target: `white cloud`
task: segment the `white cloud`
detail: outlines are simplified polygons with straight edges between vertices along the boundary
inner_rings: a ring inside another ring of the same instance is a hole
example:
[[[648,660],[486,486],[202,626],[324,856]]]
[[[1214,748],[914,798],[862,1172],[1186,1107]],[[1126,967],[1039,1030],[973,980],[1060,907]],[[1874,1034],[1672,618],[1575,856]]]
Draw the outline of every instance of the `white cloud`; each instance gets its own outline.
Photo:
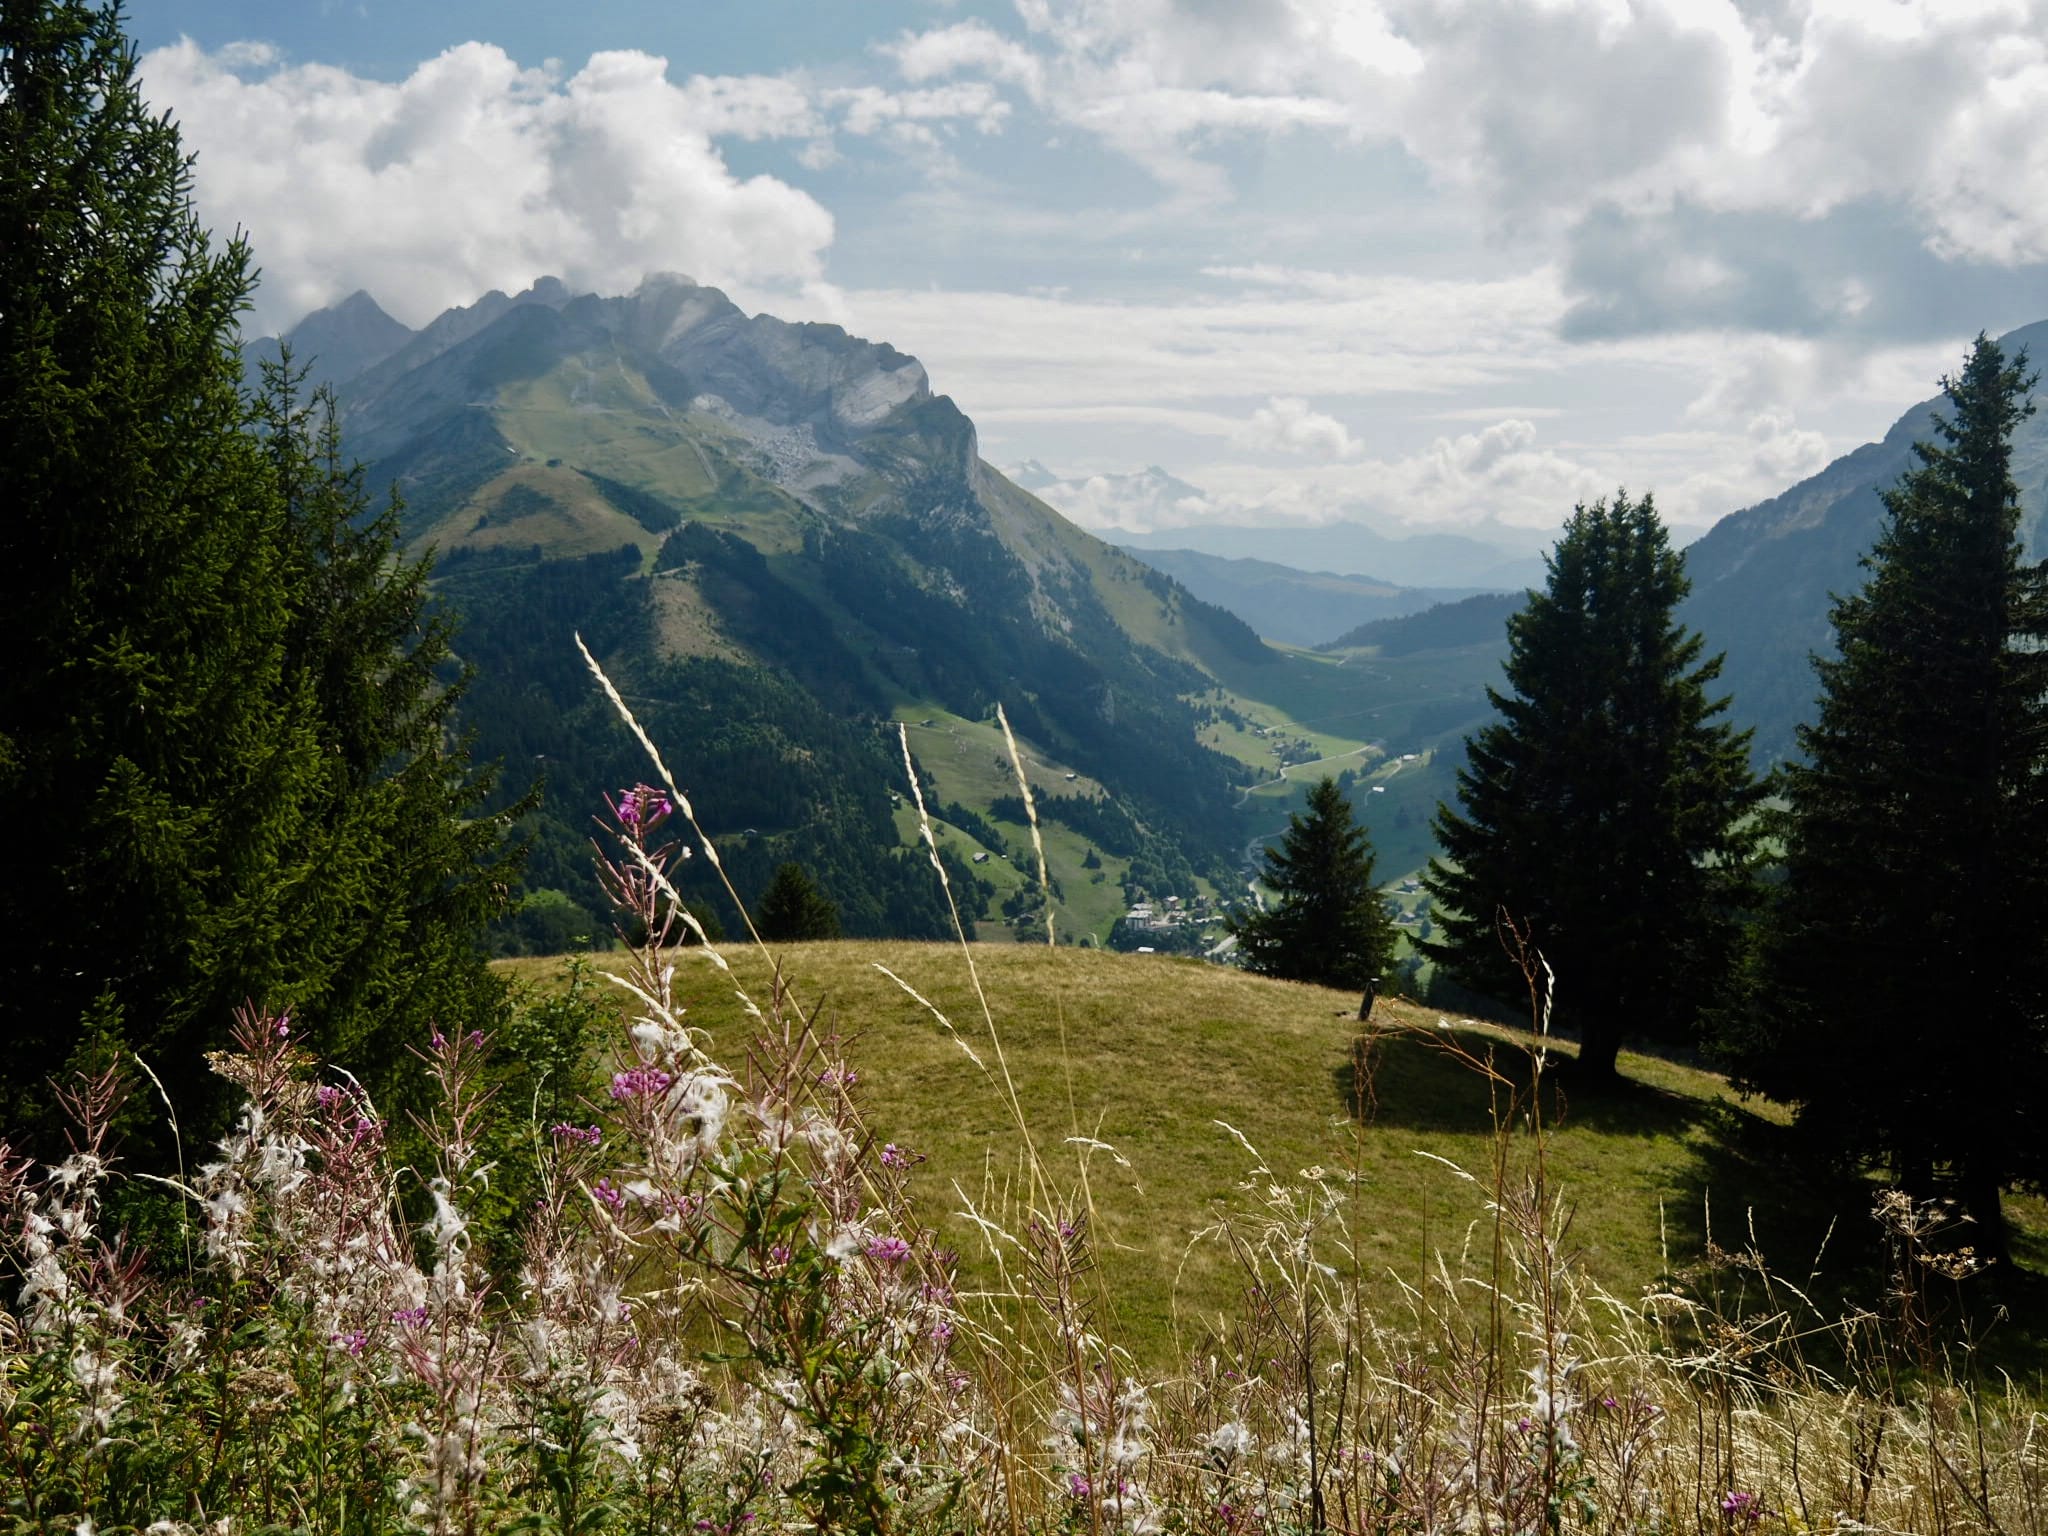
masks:
[[[1794,0],[1767,8],[1742,0],[1247,0],[1016,0],[1021,37],[976,20],[905,36],[886,50],[909,81],[973,75],[1023,92],[1059,122],[1093,134],[1177,192],[1221,200],[1229,182],[1207,150],[1217,135],[1268,136],[1302,131],[1400,144],[1444,186],[1464,187],[1489,215],[1517,228],[1560,228],[1602,203],[1657,210],[1681,198],[1706,209],[1819,217],[1856,199],[1893,199],[1912,211],[1931,247],[1944,254],[2009,264],[2048,257],[2048,0]]]
[[[1229,520],[1239,509],[1220,503],[1196,487],[1152,467],[1136,473],[1104,473],[1060,479],[1034,493],[1074,523],[1093,530],[1142,532]]]
[[[1327,400],[1449,391],[1512,382],[1557,366],[1555,326],[1566,305],[1555,273],[1546,268],[1514,277],[1477,281],[1401,277],[1351,278],[1342,297],[1326,297],[1328,285],[1261,285],[1216,297],[1185,296],[1126,302],[992,291],[871,289],[836,293],[831,318],[917,354],[932,372],[935,387],[954,395],[977,421],[1000,422],[1019,412],[1098,410],[1107,407],[1216,411],[1214,437],[1241,437],[1245,423],[1215,402],[1285,398]]]
[[[872,86],[837,88],[823,93],[825,103],[842,109],[841,125],[850,135],[865,136],[904,126],[965,119],[985,134],[999,131],[1012,109],[992,87],[982,82],[960,82],[923,90],[893,92]]]
[[[1253,413],[1240,439],[1248,447],[1263,451],[1337,459],[1355,457],[1360,450],[1346,427],[1333,417],[1313,410],[1307,400],[1299,397],[1274,396]]]
[[[173,111],[197,163],[195,193],[202,216],[217,229],[247,228],[266,276],[256,321],[276,325],[365,286],[400,317],[416,323],[493,287],[513,289],[551,271],[576,286],[627,292],[650,269],[685,269],[709,282],[801,281],[817,276],[834,232],[832,216],[810,196],[769,176],[735,177],[712,138],[813,133],[816,120],[787,82],[756,77],[670,81],[664,60],[638,52],[599,53],[570,77],[519,67],[497,46],[468,42],[427,61],[394,85],[323,66],[271,67],[276,59],[233,46],[212,55],[185,40],[147,54],[141,67],[152,102]]]
[[[968,21],[918,34],[907,34],[881,50],[893,58],[905,80],[921,82],[967,70],[977,70],[998,81],[1019,87],[1036,100],[1045,87],[1043,62],[1025,47],[1004,37],[982,21]]]

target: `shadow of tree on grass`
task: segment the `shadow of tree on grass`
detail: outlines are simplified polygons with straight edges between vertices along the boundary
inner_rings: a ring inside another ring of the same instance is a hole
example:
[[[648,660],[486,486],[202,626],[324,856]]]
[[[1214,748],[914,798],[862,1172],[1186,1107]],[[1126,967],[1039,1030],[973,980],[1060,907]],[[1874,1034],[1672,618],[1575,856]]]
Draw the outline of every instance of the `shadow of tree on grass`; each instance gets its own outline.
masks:
[[[1893,1249],[1872,1210],[1882,1185],[1828,1155],[1795,1125],[1782,1124],[1744,1101],[1690,1094],[1627,1076],[1611,1091],[1585,1091],[1573,1055],[1551,1048],[1542,1073],[1542,1121],[1549,1129],[1666,1144],[1671,1195],[1663,1202],[1664,1236],[1672,1270],[1661,1283],[1741,1317],[1788,1305],[1809,1326],[1863,1311],[1887,1315],[1899,1305]],[[1486,1135],[1511,1114],[1524,1135],[1535,1073],[1532,1053],[1514,1040],[1476,1029],[1397,1029],[1360,1036],[1349,1061],[1333,1073],[1333,1089],[1348,1115],[1377,1127],[1443,1135]],[[1923,1342],[1893,1337],[1901,1354],[1887,1364],[1904,1379],[1914,1374],[1922,1348],[1947,1349],[1951,1370],[1974,1369],[1987,1384],[2003,1371],[2038,1392],[2048,1375],[2048,1236],[2038,1202],[2020,1201],[2013,1228],[2014,1263],[1957,1284],[1937,1277],[1922,1286],[1917,1304],[1935,1323]],[[1809,1362],[1831,1371],[1846,1366],[1836,1342],[1817,1332],[1807,1344]],[[1780,1285],[1765,1285],[1760,1267],[1810,1300],[1811,1311]]]

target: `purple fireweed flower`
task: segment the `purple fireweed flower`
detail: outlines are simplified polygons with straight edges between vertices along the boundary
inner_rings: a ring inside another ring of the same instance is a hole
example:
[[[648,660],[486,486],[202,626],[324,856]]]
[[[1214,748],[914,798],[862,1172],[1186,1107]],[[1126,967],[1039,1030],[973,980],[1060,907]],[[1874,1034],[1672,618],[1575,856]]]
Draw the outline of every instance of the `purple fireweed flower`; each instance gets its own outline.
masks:
[[[602,1136],[601,1128],[594,1124],[586,1128],[580,1128],[570,1123],[564,1122],[555,1125],[550,1128],[551,1135],[558,1141],[575,1143],[594,1147],[600,1144]]]
[[[482,1048],[485,1043],[485,1036],[481,1030],[473,1030],[468,1037],[469,1044],[476,1048]]]
[[[600,1178],[591,1189],[594,1196],[615,1211],[622,1210],[626,1199],[623,1192],[611,1185],[608,1179]]]
[[[1078,1500],[1086,1499],[1092,1494],[1092,1485],[1085,1475],[1077,1472],[1069,1475],[1069,1488],[1071,1496]]]
[[[424,1304],[411,1308],[395,1310],[392,1314],[392,1321],[410,1327],[424,1327],[429,1319],[429,1310]]]
[[[316,1102],[323,1111],[331,1109],[344,1100],[343,1091],[332,1085],[323,1085],[316,1091]]]
[[[858,1071],[848,1068],[828,1068],[818,1072],[817,1081],[822,1085],[849,1088],[858,1083],[859,1077]]]
[[[889,1143],[884,1146],[880,1160],[884,1167],[895,1169],[908,1168],[923,1158],[893,1143]]]
[[[785,1269],[792,1259],[792,1251],[787,1244],[777,1243],[770,1248],[768,1258],[770,1267],[776,1270]]]
[[[617,816],[622,826],[635,831],[649,830],[673,813],[673,804],[663,791],[643,785],[620,791],[615,807]]]
[[[358,1329],[332,1335],[330,1342],[353,1357],[360,1356],[367,1342],[367,1335],[364,1330]]]
[[[639,1067],[614,1074],[609,1088],[610,1096],[615,1100],[625,1100],[642,1097],[655,1098],[667,1092],[673,1081],[671,1075],[657,1067]]]
[[[1731,1490],[1724,1495],[1720,1506],[1725,1514],[1732,1518],[1752,1523],[1761,1519],[1763,1511],[1757,1496],[1750,1493]]]
[[[948,1343],[953,1336],[954,1331],[950,1324],[942,1319],[932,1325],[930,1336],[935,1344],[942,1347]]]
[[[898,1236],[877,1236],[869,1240],[864,1250],[869,1258],[892,1266],[902,1263],[910,1254],[910,1245]]]
[[[278,1039],[288,1039],[290,1035],[290,1017],[288,1011],[275,1020],[274,1031]]]

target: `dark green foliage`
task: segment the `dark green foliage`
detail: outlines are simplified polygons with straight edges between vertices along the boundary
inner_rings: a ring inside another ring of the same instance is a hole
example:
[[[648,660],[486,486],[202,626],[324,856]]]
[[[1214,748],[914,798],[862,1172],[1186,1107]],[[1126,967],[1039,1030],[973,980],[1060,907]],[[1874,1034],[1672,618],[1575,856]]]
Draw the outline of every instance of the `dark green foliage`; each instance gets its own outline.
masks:
[[[869,632],[874,664],[906,696],[936,698],[957,714],[979,719],[1001,700],[1018,734],[1052,745],[1076,768],[1124,788],[1135,813],[1205,866],[1219,866],[1232,855],[1236,823],[1230,786],[1236,765],[1197,742],[1195,712],[1182,698],[1213,686],[1209,678],[1171,656],[1132,644],[1080,568],[1049,562],[1035,576],[1070,621],[1064,634],[1050,634],[1031,604],[1033,573],[986,528],[979,514],[950,516],[937,509],[878,517],[864,527],[806,534],[805,558],[818,564],[824,589]]]
[[[1009,851],[1007,843],[1001,832],[987,819],[958,801],[949,801],[937,807],[937,818],[975,838],[985,848],[998,855],[1007,855]]]
[[[1589,1082],[1611,1078],[1623,1038],[1681,1039],[1694,1029],[1731,965],[1750,888],[1747,815],[1761,794],[1747,766],[1747,736],[1718,719],[1728,701],[1708,696],[1720,661],[1701,659],[1702,641],[1672,621],[1688,583],[1650,500],[1618,496],[1576,510],[1548,561],[1550,580],[1507,620],[1509,693],[1488,690],[1499,717],[1467,739],[1467,765],[1458,775],[1460,809],[1440,806],[1434,828],[1446,858],[1433,862],[1427,880],[1442,935],[1422,946],[1461,982],[1505,1000],[1527,997],[1527,980],[1500,940],[1504,922],[1527,936],[1555,972],[1557,1021],[1580,1033],[1582,1071]]]
[[[684,517],[681,510],[669,502],[616,480],[590,471],[580,471],[612,505],[632,517],[651,533],[666,533],[676,528]]]
[[[666,538],[657,559],[657,570],[690,569],[703,596],[717,612],[728,633],[765,660],[781,666],[826,704],[840,710],[877,703],[877,697],[859,657],[839,638],[830,619],[810,599],[777,576],[761,553],[744,538],[692,521]]]
[[[394,1064],[429,1026],[449,1031],[486,1027],[504,1015],[502,988],[487,971],[479,935],[509,904],[521,857],[506,847],[505,827],[534,803],[531,793],[497,817],[484,813],[497,773],[474,767],[453,719],[467,679],[453,664],[453,624],[428,601],[429,562],[398,559],[399,507],[370,510],[360,469],[343,461],[330,398],[298,402],[288,360],[270,371],[259,412],[264,448],[286,516],[287,679],[312,697],[320,771],[309,790],[289,943],[275,958],[282,980],[266,1001],[299,1009],[318,1050],[389,1096]]]
[[[480,1123],[493,1178],[471,1194],[468,1207],[492,1269],[510,1280],[520,1260],[524,1221],[543,1189],[550,1153],[560,1145],[551,1128],[564,1124],[585,1126],[599,1116],[605,1045],[617,1036],[620,994],[581,956],[565,960],[551,985],[516,990],[500,1028],[492,1034],[485,1081],[491,1095]],[[401,1133],[402,1150],[411,1150],[416,1136]]]
[[[436,1019],[465,1029],[494,1015],[498,996],[469,948],[472,925],[506,895],[493,824],[470,820],[481,786],[443,736],[450,697],[434,675],[448,652],[443,630],[419,626],[423,570],[391,564],[392,524],[364,514],[359,484],[332,459],[332,440],[285,395],[273,397],[262,439],[239,390],[238,316],[251,286],[247,248],[234,240],[215,253],[189,205],[189,175],[174,127],[140,100],[118,13],[81,4],[13,0],[0,7],[0,626],[0,802],[11,840],[0,870],[0,928],[7,936],[0,985],[0,1125],[48,1132],[46,1079],[70,1056],[87,1012],[158,1068],[192,1132],[204,1131],[210,1090],[199,1051],[222,1040],[234,1005],[290,1006],[318,1049],[367,1075],[392,1063],[392,1042]]]
[[[773,942],[795,942],[839,937],[839,909],[827,898],[801,864],[789,860],[779,865],[757,904],[753,922],[760,938]]]
[[[1866,560],[1867,584],[1833,607],[1837,654],[1815,661],[1823,689],[1817,723],[1798,733],[1803,759],[1786,769],[1785,880],[1766,944],[1767,1016],[1741,1045],[1745,1074],[1769,1092],[1801,1104],[1803,1120],[1847,1154],[1886,1160],[1921,1194],[1937,1171],[1953,1175],[1983,1228],[1979,1246],[2003,1244],[1999,1186],[2043,1171],[2044,963],[2041,917],[2048,888],[2042,779],[2048,742],[2048,575],[2022,562],[2009,438],[2031,411],[2027,365],[1980,335],[1959,376],[1944,381],[1948,410],[1916,451],[1919,462],[1884,498],[1889,518]]]
[[[894,735],[834,714],[782,670],[701,658],[663,662],[648,656],[649,586],[638,575],[638,553],[627,547],[615,553],[512,569],[460,567],[446,575],[441,588],[465,611],[464,652],[479,671],[464,713],[478,730],[479,751],[545,771],[544,803],[521,824],[532,845],[527,867],[533,885],[563,891],[589,918],[588,932],[610,934],[613,918],[594,878],[590,834],[605,797],[645,776],[645,757],[594,687],[572,639],[578,630],[619,680],[683,786],[740,890],[762,889],[779,863],[794,858],[814,872],[839,903],[844,932],[863,937],[951,938],[952,921],[928,857],[901,845],[888,795],[903,779]],[[744,929],[708,862],[699,857],[677,866],[678,883],[692,907],[736,933]],[[964,864],[948,864],[972,934],[974,880]],[[529,948],[503,926],[493,940],[502,949]],[[733,540],[712,546],[723,559]]]
[[[1278,847],[1266,849],[1261,880],[1278,895],[1278,905],[1270,911],[1233,916],[1226,925],[1238,941],[1245,968],[1259,974],[1341,988],[1359,989],[1391,968],[1395,931],[1374,882],[1372,848],[1336,781],[1326,776],[1309,793],[1305,813],[1294,813]]]

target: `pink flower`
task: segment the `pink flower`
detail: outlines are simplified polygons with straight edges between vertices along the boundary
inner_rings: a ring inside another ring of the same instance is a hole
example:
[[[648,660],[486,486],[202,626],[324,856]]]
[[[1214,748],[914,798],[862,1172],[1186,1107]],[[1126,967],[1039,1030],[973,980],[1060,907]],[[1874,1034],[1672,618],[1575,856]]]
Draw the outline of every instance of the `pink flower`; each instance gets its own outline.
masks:
[[[363,1330],[358,1329],[345,1332],[338,1332],[333,1335],[330,1342],[353,1357],[360,1356],[367,1342],[367,1333]]]
[[[592,1188],[592,1193],[596,1198],[615,1211],[622,1210],[625,1203],[625,1196],[623,1192],[611,1185],[608,1179],[600,1178]]]
[[[618,819],[622,826],[637,833],[648,831],[672,814],[673,806],[667,795],[660,790],[643,784],[620,792],[615,808]]]
[[[893,1266],[902,1263],[910,1254],[910,1245],[898,1236],[877,1236],[869,1240],[864,1250],[870,1259]]]
[[[656,1098],[667,1092],[673,1081],[670,1074],[656,1067],[640,1067],[614,1074],[610,1086],[610,1096],[616,1101],[643,1097]]]
[[[884,1146],[880,1161],[885,1168],[902,1169],[912,1166],[923,1158],[893,1143],[889,1143]]]

